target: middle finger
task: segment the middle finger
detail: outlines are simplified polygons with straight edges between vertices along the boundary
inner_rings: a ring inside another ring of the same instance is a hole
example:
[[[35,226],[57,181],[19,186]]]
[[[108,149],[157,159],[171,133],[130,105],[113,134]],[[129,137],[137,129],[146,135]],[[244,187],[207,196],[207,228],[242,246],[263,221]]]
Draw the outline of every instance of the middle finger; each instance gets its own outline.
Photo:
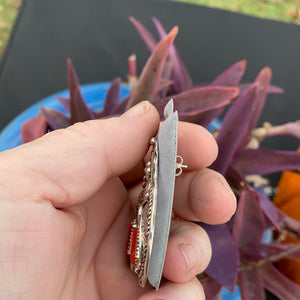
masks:
[[[184,164],[188,166],[188,170],[192,170],[204,168],[212,164],[216,158],[218,151],[216,142],[212,135],[204,128],[198,125],[193,124],[184,122],[179,122],[178,127],[178,147],[177,151],[180,156],[184,158]],[[132,170],[120,177],[125,185],[130,185],[135,183],[140,180],[143,176],[144,170],[144,162],[142,161]],[[151,148],[145,158],[146,163],[149,160]]]
[[[187,172],[183,172],[180,176],[176,178],[173,208],[175,215],[183,219],[191,221],[199,221],[211,224],[220,224],[228,221],[234,213],[236,208],[236,199],[228,184],[223,176],[215,171],[208,169],[203,169]],[[138,202],[138,196],[142,189],[142,184],[138,184],[128,190],[128,193],[133,209],[135,208]]]

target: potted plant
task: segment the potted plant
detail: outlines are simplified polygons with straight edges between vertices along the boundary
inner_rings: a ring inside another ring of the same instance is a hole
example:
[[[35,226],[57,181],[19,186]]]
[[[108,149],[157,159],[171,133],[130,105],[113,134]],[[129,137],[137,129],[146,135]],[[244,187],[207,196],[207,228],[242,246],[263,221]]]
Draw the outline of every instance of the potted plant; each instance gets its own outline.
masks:
[[[120,114],[143,99],[148,99],[162,113],[165,103],[172,97],[180,120],[191,122],[207,127],[217,118],[223,115],[219,128],[214,127],[214,132],[219,148],[218,158],[211,167],[225,176],[237,196],[238,206],[236,214],[226,225],[214,225],[201,224],[209,234],[213,250],[212,260],[206,271],[198,276],[203,283],[207,299],[215,299],[223,286],[233,292],[238,285],[242,299],[265,299],[265,288],[281,299],[300,299],[300,287],[286,276],[275,266],[276,262],[285,257],[300,259],[300,243],[282,243],[280,238],[274,239],[275,233],[279,236],[286,234],[300,238],[300,223],[285,214],[274,206],[264,191],[263,186],[266,182],[262,176],[289,169],[295,170],[300,168],[300,154],[296,151],[282,151],[260,148],[260,142],[269,136],[290,134],[300,138],[300,121],[273,127],[269,124],[256,128],[268,94],[273,93],[284,93],[281,88],[271,85],[272,71],[267,66],[258,74],[253,83],[240,83],[246,68],[246,61],[239,61],[225,71],[209,84],[193,84],[191,79],[173,43],[178,31],[176,26],[168,34],[159,21],[154,17],[153,21],[161,39],[158,43],[149,31],[135,19],[130,19],[143,39],[151,54],[139,77],[136,77],[136,59],[134,55],[128,59],[129,73],[129,90],[124,91],[121,87],[120,77],[113,81],[107,91],[102,109],[96,110],[87,105],[82,94],[78,77],[70,60],[67,63],[69,96],[57,98],[68,114],[51,108],[41,108],[39,115],[24,123],[21,131],[24,143],[37,138],[48,131],[66,127],[76,122]],[[120,88],[122,92],[122,101],[120,101]],[[268,240],[264,237],[269,234]]]

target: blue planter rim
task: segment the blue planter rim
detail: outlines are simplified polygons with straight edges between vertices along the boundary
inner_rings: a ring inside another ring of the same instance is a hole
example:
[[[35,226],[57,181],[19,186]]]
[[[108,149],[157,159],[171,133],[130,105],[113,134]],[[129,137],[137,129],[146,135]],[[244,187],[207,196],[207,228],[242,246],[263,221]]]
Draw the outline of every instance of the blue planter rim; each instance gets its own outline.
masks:
[[[51,109],[56,109],[64,113],[67,113],[57,99],[58,96],[65,97],[69,97],[69,90],[65,89],[49,96],[39,101],[28,108],[21,113],[12,120],[2,131],[0,135],[0,151],[7,150],[13,148],[22,144],[21,135],[21,127],[24,122],[36,116],[40,113],[40,107],[45,107]],[[88,106],[92,109],[97,110],[102,108],[107,90],[109,89],[111,82],[101,82],[99,83],[94,83],[83,85],[81,87],[81,91],[84,98]],[[120,94],[121,100],[129,94],[129,87],[126,85],[121,85]]]

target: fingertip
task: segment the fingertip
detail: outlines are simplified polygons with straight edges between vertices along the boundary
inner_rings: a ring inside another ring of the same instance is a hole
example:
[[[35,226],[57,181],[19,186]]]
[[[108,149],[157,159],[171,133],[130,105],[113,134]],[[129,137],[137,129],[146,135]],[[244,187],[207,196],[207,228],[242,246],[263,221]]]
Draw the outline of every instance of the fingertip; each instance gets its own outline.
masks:
[[[154,114],[158,115],[158,113],[154,106],[148,101],[146,100],[144,100],[132,107],[120,116],[123,118],[131,119],[134,118],[139,117],[142,115],[147,113]]]
[[[217,172],[208,168],[203,168],[205,169],[186,172],[176,179],[174,203],[174,211],[176,215],[187,220],[194,221],[199,221],[213,225],[225,223],[230,219],[235,212],[236,208],[236,198],[234,194],[223,176]]]
[[[168,244],[164,268],[163,273],[164,277],[173,282],[185,282],[192,279],[196,275],[203,271],[207,266],[211,257],[211,247],[209,238],[206,232],[198,225],[183,221],[172,221],[171,232]]]
[[[138,298],[138,300],[180,300],[184,299],[191,300],[204,300],[205,296],[203,288],[201,284],[198,279],[194,278],[189,281],[182,283],[166,282],[160,287],[158,291],[152,290],[154,291],[149,292]]]
[[[210,165],[214,162],[217,157],[218,153],[218,147],[215,139],[210,132],[203,127],[195,124],[184,122],[179,122],[178,133],[178,154],[183,157],[186,164],[188,164],[189,169],[198,169],[206,167]]]
[[[229,221],[235,212],[236,208],[236,198],[225,178],[220,174],[215,171],[208,169],[203,169],[195,175],[191,184],[189,199],[189,204],[197,219],[208,224],[215,225],[225,223]]]

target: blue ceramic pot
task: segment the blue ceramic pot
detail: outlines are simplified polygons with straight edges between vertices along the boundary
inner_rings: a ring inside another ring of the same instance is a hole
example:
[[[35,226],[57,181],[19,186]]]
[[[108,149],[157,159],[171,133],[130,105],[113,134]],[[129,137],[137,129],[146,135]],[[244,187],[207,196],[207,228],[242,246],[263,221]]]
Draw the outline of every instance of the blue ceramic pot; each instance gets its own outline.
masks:
[[[220,295],[220,299],[223,300],[239,300],[241,299],[240,292],[238,287],[235,287],[235,290],[233,294],[224,288],[222,288]]]
[[[47,108],[56,109],[62,112],[67,113],[57,100],[57,96],[69,97],[69,90],[64,90],[59,92],[41,100],[27,109],[10,122],[3,130],[0,135],[0,151],[2,151],[13,148],[21,144],[22,144],[21,136],[20,132],[22,124],[26,121],[38,115],[40,111],[40,107],[42,106]],[[86,100],[88,106],[92,109],[102,109],[105,97],[107,91],[110,86],[110,82],[103,82],[101,83],[96,83],[84,85],[81,87],[81,91],[85,100]],[[129,87],[122,84],[120,92],[120,97],[123,98],[129,94]]]

